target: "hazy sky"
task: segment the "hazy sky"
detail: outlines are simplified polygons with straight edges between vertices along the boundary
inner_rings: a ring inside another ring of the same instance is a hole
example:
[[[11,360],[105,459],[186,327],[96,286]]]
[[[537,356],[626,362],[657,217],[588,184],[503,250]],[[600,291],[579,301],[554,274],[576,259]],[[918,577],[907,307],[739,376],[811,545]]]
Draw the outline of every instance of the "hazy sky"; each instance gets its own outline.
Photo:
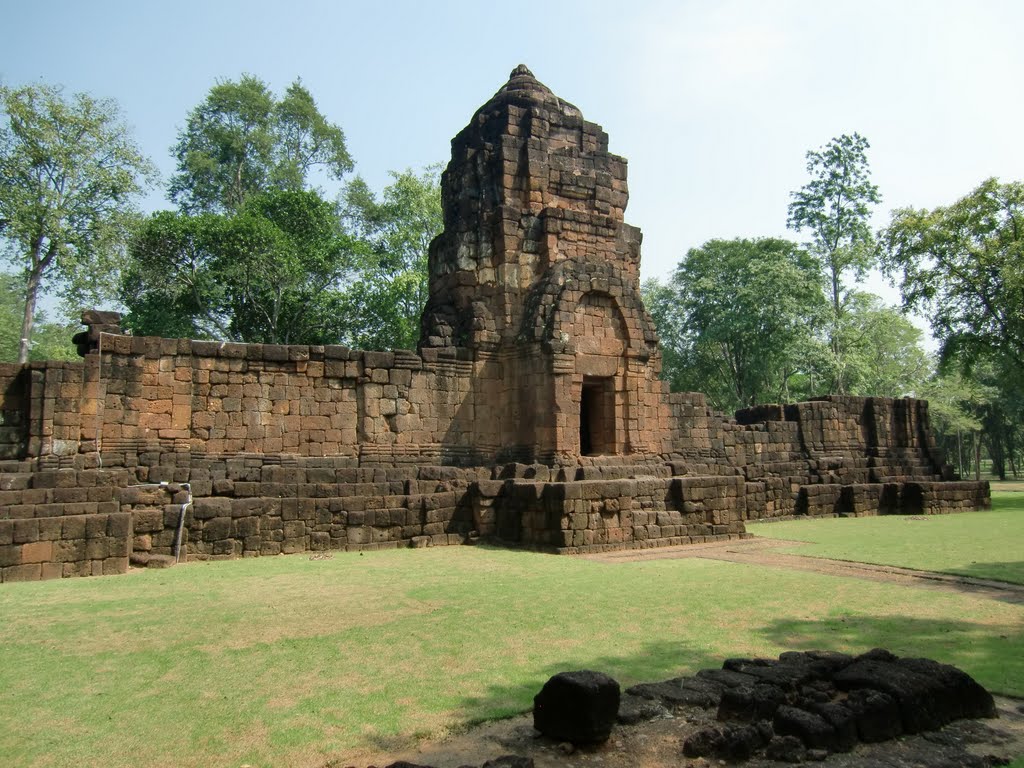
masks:
[[[359,172],[378,190],[387,182],[387,171],[449,160],[449,141],[520,63],[609,133],[612,151],[628,158],[631,201],[625,217],[644,231],[643,276],[667,276],[687,250],[714,237],[786,235],[788,194],[806,182],[805,153],[842,133],[859,132],[871,141],[869,160],[884,199],[875,220],[880,227],[895,206],[932,207],[954,201],[989,176],[1024,180],[1022,81],[1024,77],[1024,4],[1016,0],[899,2],[846,1],[626,2],[309,2],[225,1],[0,0],[5,33],[0,51],[0,81],[12,86],[39,79],[118,100],[142,147],[160,167],[166,181],[173,168],[168,150],[190,111],[217,79],[235,79],[244,71],[262,77],[279,93],[299,76],[329,119],[342,125]],[[148,207],[166,207],[161,194],[154,194]]]

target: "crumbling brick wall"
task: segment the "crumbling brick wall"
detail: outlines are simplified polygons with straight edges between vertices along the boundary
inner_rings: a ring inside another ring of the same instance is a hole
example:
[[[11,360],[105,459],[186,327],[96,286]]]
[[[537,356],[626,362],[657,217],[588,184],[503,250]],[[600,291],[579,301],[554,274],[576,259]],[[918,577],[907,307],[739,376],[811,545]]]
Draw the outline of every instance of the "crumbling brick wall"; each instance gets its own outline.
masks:
[[[46,470],[29,473],[0,473],[0,581],[32,580],[73,576],[121,573],[127,571],[130,548],[131,522],[129,514],[120,509],[117,485],[127,483],[127,472],[73,470]]]
[[[26,454],[28,446],[28,373],[22,366],[14,364],[0,364],[0,460],[20,458]]]
[[[718,539],[737,539],[744,535],[745,499],[742,477],[737,476],[708,477],[647,477],[559,482],[542,482],[526,479],[511,479],[498,483],[473,485],[473,501],[478,525],[485,528],[489,521],[497,538],[535,548],[569,554],[627,548],[645,548],[698,543]]]

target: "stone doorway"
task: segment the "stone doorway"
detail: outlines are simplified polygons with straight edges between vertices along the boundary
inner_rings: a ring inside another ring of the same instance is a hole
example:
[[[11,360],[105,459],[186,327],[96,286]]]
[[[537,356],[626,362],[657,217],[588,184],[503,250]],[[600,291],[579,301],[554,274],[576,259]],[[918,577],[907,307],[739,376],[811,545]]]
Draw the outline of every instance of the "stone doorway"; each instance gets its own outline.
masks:
[[[584,376],[581,389],[580,410],[580,454],[589,456],[615,453],[615,397],[613,377]]]

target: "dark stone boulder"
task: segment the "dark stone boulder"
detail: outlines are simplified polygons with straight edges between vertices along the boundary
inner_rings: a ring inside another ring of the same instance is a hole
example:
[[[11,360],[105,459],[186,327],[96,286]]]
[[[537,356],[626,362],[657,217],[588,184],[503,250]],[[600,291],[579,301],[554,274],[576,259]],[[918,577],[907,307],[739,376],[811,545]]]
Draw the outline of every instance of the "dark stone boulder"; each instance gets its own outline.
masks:
[[[991,695],[967,674],[953,667],[926,659],[899,659],[886,652],[876,650],[857,658],[854,662],[836,674],[834,683],[843,691],[869,689],[886,693],[895,700],[898,705],[903,732],[912,734],[939,728],[953,720],[965,717],[992,717],[995,713],[995,706]]]
[[[820,680],[810,682],[800,687],[796,700],[799,702],[815,702],[824,703],[834,700],[839,693],[831,681]]]
[[[739,725],[727,725],[723,727],[708,727],[694,733],[683,742],[683,754],[690,758],[707,757],[716,757],[731,761],[748,760],[759,750],[765,747],[772,740],[773,734],[770,724],[764,721],[755,724]]]
[[[840,655],[835,658],[824,654],[816,655],[798,652],[783,653],[778,661],[769,659],[729,659],[723,665],[725,669],[751,676],[762,682],[769,683],[786,691],[795,690],[804,685],[816,681],[829,679],[837,669],[844,665]]]
[[[903,667],[924,675],[930,676],[939,681],[945,693],[943,707],[950,720],[964,718],[992,718],[997,716],[995,703],[992,695],[966,673],[955,667],[924,658],[900,658],[897,663]]]
[[[713,681],[696,678],[676,678],[658,683],[641,683],[627,689],[625,693],[649,699],[657,700],[667,707],[680,706],[695,706],[709,709],[717,706],[722,693],[722,685]]]
[[[753,685],[757,680],[755,677],[729,669],[723,668],[721,669],[703,669],[697,672],[695,678],[716,684],[723,689],[732,687]]]
[[[805,745],[810,748],[834,749],[837,743],[836,729],[823,717],[814,713],[784,704],[776,710],[773,721],[773,728],[776,733],[783,736],[795,736]]]
[[[693,758],[707,757],[717,755],[723,743],[722,729],[714,727],[706,727],[692,734],[683,742],[683,756]]]
[[[791,735],[775,736],[766,747],[765,754],[767,758],[775,761],[791,763],[800,763],[804,761],[807,751],[800,739]]]
[[[721,742],[718,753],[720,757],[732,761],[748,760],[759,750],[766,746],[771,741],[773,734],[771,727],[768,723],[763,721],[755,724],[732,726],[723,729]]]
[[[560,673],[550,678],[534,699],[534,727],[543,734],[551,738],[576,744],[590,744],[601,743],[607,740],[615,723],[620,703],[620,687],[617,681],[602,673],[584,670]]]
[[[617,717],[617,722],[622,725],[633,725],[647,721],[669,717],[672,712],[659,700],[632,695],[628,692],[621,697]]]
[[[858,743],[858,732],[856,719],[854,713],[844,705],[836,702],[822,703],[815,702],[808,705],[806,709],[811,712],[820,716],[834,728],[834,740],[829,749],[833,751],[848,752]]]
[[[939,681],[887,661],[869,660],[857,661],[836,675],[836,684],[840,689],[848,691],[865,688],[881,691],[890,695],[897,703],[904,732],[912,734],[941,727],[947,720],[943,718],[937,706],[942,696]]]
[[[792,651],[780,654],[779,659],[784,662],[792,662],[801,657],[814,665],[818,670],[826,671],[829,677],[852,662],[855,658],[849,654],[833,651],[812,650],[799,652]]]
[[[903,732],[899,706],[895,699],[887,693],[869,689],[857,689],[849,692],[844,704],[853,713],[856,724],[858,737],[862,742],[871,743],[888,740],[900,736]]]
[[[773,684],[759,683],[752,686],[746,686],[727,689],[722,693],[717,715],[719,720],[734,720],[746,722],[761,720],[770,720],[779,706],[787,702],[786,692]]]

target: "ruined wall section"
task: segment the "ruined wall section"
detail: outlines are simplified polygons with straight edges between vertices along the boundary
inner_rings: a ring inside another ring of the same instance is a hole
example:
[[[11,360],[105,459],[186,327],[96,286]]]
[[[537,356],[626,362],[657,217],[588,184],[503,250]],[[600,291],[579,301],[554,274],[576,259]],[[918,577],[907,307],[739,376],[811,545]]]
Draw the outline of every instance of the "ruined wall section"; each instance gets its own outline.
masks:
[[[508,373],[516,370],[515,350],[473,355],[466,349],[424,349],[422,356],[409,352],[361,352],[342,347],[251,345],[102,334],[102,347],[79,363],[41,363],[10,367],[1,403],[6,428],[0,426],[0,448],[8,459],[34,458],[43,467],[136,466],[140,453],[167,451],[213,457],[243,454],[347,457],[354,465],[435,464],[484,465],[517,458],[521,452],[508,448],[507,434],[519,428],[535,404],[510,409],[523,377]]]
[[[125,573],[131,561],[144,565],[153,555],[172,556],[179,545],[182,559],[197,560],[332,550],[371,550],[409,546],[459,545],[471,540],[474,522],[467,492],[475,481],[491,479],[492,470],[448,467],[351,467],[345,459],[256,456],[213,459],[178,453],[140,453],[137,466],[118,469],[11,471],[15,467],[0,466],[0,582]]]
[[[82,399],[83,410],[96,412],[95,427],[81,431],[81,452],[100,452],[105,466],[120,465],[144,451],[183,452],[196,456],[269,455],[287,454],[302,457],[343,457],[355,465],[422,463],[476,459],[472,434],[459,428],[474,421],[474,400],[484,395],[473,389],[473,363],[455,350],[430,350],[423,356],[408,352],[361,352],[338,346],[287,346],[105,336],[103,352],[90,355],[84,365],[102,379],[102,390]]]
[[[985,508],[989,505],[987,483],[950,483],[955,476],[936,447],[930,431],[927,402],[910,398],[877,398],[830,396],[792,405],[765,405],[739,411],[733,420],[709,408],[703,395],[690,392],[669,395],[674,425],[671,441],[671,465],[676,475],[739,473],[746,479],[746,519],[759,519],[801,515],[933,513],[942,508]]]
[[[510,479],[503,482],[478,483],[471,488],[477,527],[505,541],[516,542],[526,547],[566,554],[681,545],[718,540],[738,539],[746,535],[743,522],[746,518],[743,479],[737,475],[707,477],[642,477],[568,482]]]
[[[0,409],[11,424],[1,435],[9,458],[33,457],[53,467],[136,466],[140,453],[161,452],[217,457],[245,454],[342,457],[355,465],[447,464],[478,465],[495,463],[510,416],[501,406],[508,393],[503,356],[482,354],[475,358],[465,349],[426,349],[421,356],[408,351],[362,352],[339,346],[287,346],[225,343],[102,334],[100,347],[80,363],[41,363],[10,370]]]
[[[3,397],[0,408],[7,429],[3,430],[0,445],[4,459],[22,459],[28,457],[47,457],[40,465],[43,469],[58,466],[60,457],[69,457],[78,454],[83,427],[90,424],[90,415],[82,409],[83,395],[87,387],[86,367],[79,362],[45,361],[28,363],[24,366],[5,366],[5,376],[0,376],[0,383],[3,387]],[[10,369],[21,368],[16,372]]]
[[[19,459],[26,455],[28,447],[28,416],[29,406],[27,397],[28,389],[28,372],[19,364],[0,364],[0,460]]]
[[[127,571],[131,540],[131,519],[119,504],[119,488],[129,483],[128,473],[93,470],[47,470],[32,472],[8,472],[18,467],[0,466],[0,582],[121,573]]]

